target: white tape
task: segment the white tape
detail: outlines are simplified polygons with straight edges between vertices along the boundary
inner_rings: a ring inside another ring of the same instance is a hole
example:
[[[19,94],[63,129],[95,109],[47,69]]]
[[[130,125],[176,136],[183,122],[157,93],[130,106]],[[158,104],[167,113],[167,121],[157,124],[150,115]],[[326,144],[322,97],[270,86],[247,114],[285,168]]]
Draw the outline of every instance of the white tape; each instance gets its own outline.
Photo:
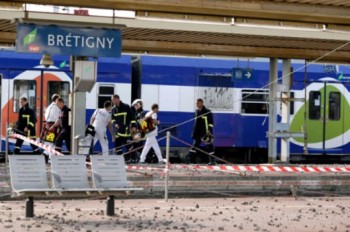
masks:
[[[35,145],[51,153],[56,155],[63,156],[63,154],[57,151],[50,146],[47,145],[39,142],[35,140],[29,138],[22,135],[13,133],[10,136],[21,139],[27,142]]]

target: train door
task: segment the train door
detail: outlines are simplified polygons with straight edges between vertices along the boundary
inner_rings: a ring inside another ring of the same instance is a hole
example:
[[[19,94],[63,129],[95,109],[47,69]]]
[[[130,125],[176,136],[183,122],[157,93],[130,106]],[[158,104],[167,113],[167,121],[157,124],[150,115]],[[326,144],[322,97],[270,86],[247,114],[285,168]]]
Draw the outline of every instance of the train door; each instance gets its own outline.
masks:
[[[341,84],[323,82],[325,83],[321,83],[313,84],[311,88],[307,91],[308,95],[307,123],[306,127],[308,135],[307,137],[308,151],[310,153],[333,154],[331,153],[340,154],[342,153],[341,144],[343,144],[344,119],[343,112],[344,100],[342,90],[344,89]]]
[[[9,75],[7,81],[7,85],[2,86],[5,93],[5,97],[4,99],[6,102],[2,110],[3,111],[3,115],[2,119],[6,126],[7,123],[9,127],[16,128],[16,124],[18,117],[20,106],[20,97],[26,97],[31,108],[36,109],[37,104],[36,97],[36,92],[37,86],[36,81],[34,77],[39,75],[40,77],[40,72],[36,71],[28,71],[22,72],[22,70],[10,70]],[[6,134],[6,127],[4,127],[2,131],[2,135],[5,136]],[[19,130],[15,132],[20,132]]]
[[[51,96],[55,93],[59,94],[64,100],[67,105],[69,103],[70,83],[70,79],[62,78],[62,73],[64,77],[67,75],[62,72],[54,71],[39,70],[41,71],[32,70],[34,71],[26,71],[18,75],[18,73],[14,71],[12,75],[14,79],[13,82],[13,99],[9,101],[9,123],[15,122],[18,118],[18,114],[20,106],[19,101],[21,97],[27,97],[29,105],[31,108],[35,109],[37,118],[36,129],[37,136],[39,136],[44,120],[44,112],[47,107],[51,102]]]

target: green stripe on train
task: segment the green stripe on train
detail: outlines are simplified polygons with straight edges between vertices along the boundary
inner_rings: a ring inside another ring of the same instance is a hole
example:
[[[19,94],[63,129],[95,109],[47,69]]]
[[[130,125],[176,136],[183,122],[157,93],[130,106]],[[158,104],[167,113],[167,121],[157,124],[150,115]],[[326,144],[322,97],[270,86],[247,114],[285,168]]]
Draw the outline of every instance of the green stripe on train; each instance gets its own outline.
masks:
[[[341,106],[340,119],[333,121],[328,120],[326,126],[326,141],[337,137],[343,134],[350,129],[350,107],[349,103],[346,99],[342,93],[341,96]],[[307,111],[306,129],[308,136],[307,143],[315,143],[322,142],[323,136],[323,128],[321,120],[310,120],[308,111],[309,107],[309,99],[305,103]],[[304,121],[304,115],[305,105],[303,105],[298,111],[295,115],[291,123],[291,132],[302,132]],[[327,93],[332,92],[341,92],[339,89],[331,85],[327,85]],[[304,142],[304,138],[294,138],[298,142]],[[323,88],[314,91],[320,91],[323,97],[325,89]],[[328,114],[328,101],[326,107],[326,114]],[[322,105],[324,100],[322,96],[321,103]],[[323,110],[323,108],[320,109]]]

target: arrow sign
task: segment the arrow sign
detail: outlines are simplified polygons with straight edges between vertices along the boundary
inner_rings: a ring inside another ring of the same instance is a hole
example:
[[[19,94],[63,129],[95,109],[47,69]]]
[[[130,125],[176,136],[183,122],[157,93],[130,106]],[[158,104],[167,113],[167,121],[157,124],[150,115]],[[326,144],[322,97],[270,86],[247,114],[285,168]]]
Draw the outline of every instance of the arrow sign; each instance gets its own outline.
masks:
[[[254,70],[250,68],[233,68],[232,71],[232,76],[233,80],[239,80],[244,81],[251,80],[253,77],[253,72]]]

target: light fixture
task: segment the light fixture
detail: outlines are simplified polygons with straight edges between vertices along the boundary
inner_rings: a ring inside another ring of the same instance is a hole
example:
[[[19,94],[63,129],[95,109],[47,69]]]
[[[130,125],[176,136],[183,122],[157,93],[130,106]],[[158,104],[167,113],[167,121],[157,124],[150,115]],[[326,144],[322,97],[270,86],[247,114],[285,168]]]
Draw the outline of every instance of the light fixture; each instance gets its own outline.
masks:
[[[42,65],[47,68],[51,65],[53,65],[53,62],[51,56],[48,54],[43,54],[42,59],[40,61],[40,65]]]

